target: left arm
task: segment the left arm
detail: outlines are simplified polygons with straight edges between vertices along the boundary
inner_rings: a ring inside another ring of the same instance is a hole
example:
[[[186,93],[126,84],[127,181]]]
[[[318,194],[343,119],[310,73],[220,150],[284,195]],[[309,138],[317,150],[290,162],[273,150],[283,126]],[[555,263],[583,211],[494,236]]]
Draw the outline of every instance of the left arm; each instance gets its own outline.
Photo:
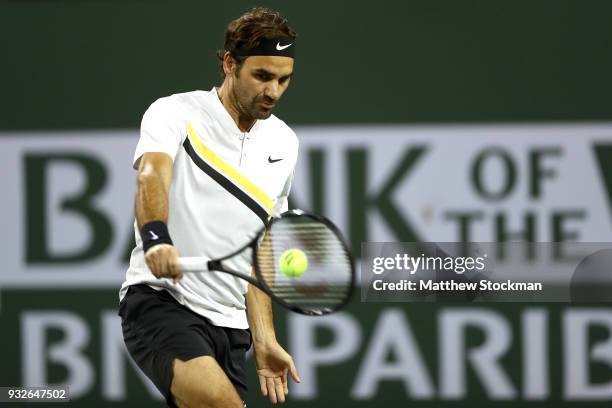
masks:
[[[272,302],[269,296],[253,285],[249,285],[248,291],[246,296],[249,324],[252,332],[256,363],[261,390],[263,396],[269,396],[272,403],[283,402],[288,393],[287,372],[289,371],[294,381],[300,382],[292,357],[278,344],[275,334],[272,311]],[[290,173],[286,181],[273,214],[280,214],[288,209],[288,197],[293,178],[293,172]],[[297,158],[297,138],[295,138],[296,143],[293,167]],[[271,239],[267,233],[262,240]]]
[[[276,339],[273,321],[271,299],[257,287],[250,285],[246,296],[249,324],[252,332],[256,363],[261,390],[263,396],[269,396],[272,403],[283,402],[288,393],[287,372],[289,371],[294,381],[300,382],[292,357],[279,345]]]

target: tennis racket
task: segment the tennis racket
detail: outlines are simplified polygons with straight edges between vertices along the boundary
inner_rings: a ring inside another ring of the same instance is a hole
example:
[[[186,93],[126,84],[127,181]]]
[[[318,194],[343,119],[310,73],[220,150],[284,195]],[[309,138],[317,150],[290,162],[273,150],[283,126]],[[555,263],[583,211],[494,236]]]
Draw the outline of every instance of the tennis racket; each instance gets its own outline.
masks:
[[[200,257],[179,257],[180,270],[187,273],[217,271],[227,273],[245,280],[263,291],[279,304],[293,311],[308,315],[324,315],[337,311],[347,304],[351,296],[355,280],[355,274],[353,258],[338,228],[330,221],[324,217],[307,213],[300,210],[293,210],[282,214],[280,218],[273,218],[258,234],[252,241],[227,256],[213,260]],[[282,264],[287,259],[288,251],[299,249],[306,256],[307,269],[299,274],[287,274]],[[223,262],[244,252],[251,251],[253,276],[224,267]]]

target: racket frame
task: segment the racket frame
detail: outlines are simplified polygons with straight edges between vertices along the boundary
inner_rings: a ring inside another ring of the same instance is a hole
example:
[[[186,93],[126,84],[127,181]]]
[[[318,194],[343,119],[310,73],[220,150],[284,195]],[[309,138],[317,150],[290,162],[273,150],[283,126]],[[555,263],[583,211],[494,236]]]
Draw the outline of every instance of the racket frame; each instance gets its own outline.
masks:
[[[352,297],[355,285],[355,265],[354,258],[339,229],[329,220],[325,217],[309,213],[297,209],[282,213],[279,218],[271,218],[268,223],[264,226],[254,239],[239,249],[224,257],[207,261],[207,267],[209,271],[218,271],[230,274],[247,281],[261,290],[284,307],[297,313],[313,316],[319,316],[335,312],[345,307]],[[280,220],[289,217],[309,217],[323,224],[335,234],[347,256],[349,261],[351,275],[346,295],[343,301],[334,307],[324,312],[318,312],[311,310],[307,310],[290,303],[273,293],[264,280],[258,266],[258,258],[257,251],[259,239],[264,237],[267,231],[276,220]],[[224,267],[222,261],[232,258],[250,247],[252,250],[252,269],[255,274],[255,278],[243,274]]]

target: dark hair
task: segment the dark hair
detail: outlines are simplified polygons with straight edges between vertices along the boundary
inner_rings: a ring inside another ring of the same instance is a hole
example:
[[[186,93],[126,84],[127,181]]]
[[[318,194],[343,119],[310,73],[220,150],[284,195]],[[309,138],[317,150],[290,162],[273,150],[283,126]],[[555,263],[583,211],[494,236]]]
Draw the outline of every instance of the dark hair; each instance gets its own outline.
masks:
[[[220,62],[221,75],[224,76],[223,67],[223,58],[224,54],[238,48],[252,49],[258,47],[263,39],[272,39],[280,37],[287,38],[293,41],[297,36],[293,29],[289,26],[288,20],[278,12],[268,8],[260,7],[255,7],[229,23],[225,32],[224,43],[224,48],[217,51],[217,56]],[[232,54],[232,57],[237,63],[238,70],[240,68],[247,57],[239,57]]]

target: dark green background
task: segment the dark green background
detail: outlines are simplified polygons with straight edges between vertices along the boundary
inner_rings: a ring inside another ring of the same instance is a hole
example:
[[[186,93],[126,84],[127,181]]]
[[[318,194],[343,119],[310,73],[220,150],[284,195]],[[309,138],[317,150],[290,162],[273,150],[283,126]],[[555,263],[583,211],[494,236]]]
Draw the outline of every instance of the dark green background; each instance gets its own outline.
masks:
[[[271,1],[254,2],[156,1],[54,1],[0,2],[0,76],[2,95],[0,102],[0,129],[97,128],[136,127],[146,106],[162,95],[195,89],[207,89],[220,81],[214,51],[221,46],[225,24],[250,6],[264,4],[283,11],[300,35],[295,78],[278,112],[290,124],[455,122],[612,120],[612,51],[612,1],[438,1],[319,1],[297,2]]]

